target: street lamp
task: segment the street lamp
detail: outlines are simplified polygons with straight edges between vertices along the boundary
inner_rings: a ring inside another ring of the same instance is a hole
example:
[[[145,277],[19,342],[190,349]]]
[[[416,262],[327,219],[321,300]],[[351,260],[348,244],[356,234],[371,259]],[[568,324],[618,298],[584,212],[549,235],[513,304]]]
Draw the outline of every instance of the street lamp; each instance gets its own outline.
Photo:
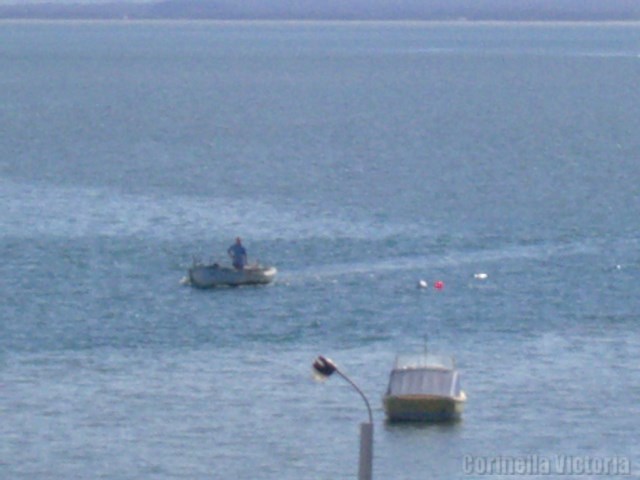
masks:
[[[373,440],[373,421],[371,407],[366,397],[360,388],[348,377],[342,372],[332,360],[320,355],[313,363],[313,370],[315,379],[319,381],[324,381],[335,372],[349,383],[360,395],[364,401],[367,408],[369,421],[368,423],[365,422],[360,424],[360,452],[359,463],[358,480],[372,480]]]

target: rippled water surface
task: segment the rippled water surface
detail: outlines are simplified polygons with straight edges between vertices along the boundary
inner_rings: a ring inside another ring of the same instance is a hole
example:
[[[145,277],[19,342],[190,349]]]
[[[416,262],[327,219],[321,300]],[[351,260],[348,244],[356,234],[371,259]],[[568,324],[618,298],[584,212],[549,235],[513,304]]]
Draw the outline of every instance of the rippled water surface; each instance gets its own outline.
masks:
[[[363,389],[374,407],[375,437],[374,477],[382,479],[448,479],[481,476],[482,458],[571,458],[627,460],[632,475],[638,472],[637,432],[640,428],[640,216],[640,90],[640,30],[637,26],[197,23],[2,23],[0,31],[0,479],[119,478],[354,479],[357,470],[358,424],[367,418],[363,403],[339,377],[319,386],[311,381],[310,364],[318,353],[332,357]],[[441,426],[385,424],[381,401],[395,354],[421,350],[427,335],[431,350],[455,354],[469,400],[462,421]],[[237,235],[243,236],[250,258],[279,268],[277,283],[266,287],[199,291],[181,283],[193,258],[225,261],[225,250]],[[430,288],[415,287],[422,278]]]

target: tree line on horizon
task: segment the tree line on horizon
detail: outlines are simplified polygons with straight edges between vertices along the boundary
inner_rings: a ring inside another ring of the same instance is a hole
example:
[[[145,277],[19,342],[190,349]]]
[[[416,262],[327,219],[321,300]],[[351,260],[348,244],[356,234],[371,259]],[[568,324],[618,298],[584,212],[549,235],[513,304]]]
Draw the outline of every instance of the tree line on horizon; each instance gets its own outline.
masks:
[[[449,21],[456,20],[483,21],[640,21],[640,0],[404,0],[245,0],[241,2],[234,0],[164,0],[148,3],[124,0],[107,3],[50,3],[0,5],[0,18],[9,19],[202,19],[237,20],[402,20]]]

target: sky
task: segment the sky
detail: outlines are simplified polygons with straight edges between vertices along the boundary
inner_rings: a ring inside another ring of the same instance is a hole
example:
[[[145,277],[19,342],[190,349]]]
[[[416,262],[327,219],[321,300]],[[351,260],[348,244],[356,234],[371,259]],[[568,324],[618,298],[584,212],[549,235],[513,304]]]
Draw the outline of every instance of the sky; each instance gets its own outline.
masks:
[[[14,5],[37,4],[90,4],[123,3],[152,3],[160,1],[158,0],[0,0],[0,5]]]

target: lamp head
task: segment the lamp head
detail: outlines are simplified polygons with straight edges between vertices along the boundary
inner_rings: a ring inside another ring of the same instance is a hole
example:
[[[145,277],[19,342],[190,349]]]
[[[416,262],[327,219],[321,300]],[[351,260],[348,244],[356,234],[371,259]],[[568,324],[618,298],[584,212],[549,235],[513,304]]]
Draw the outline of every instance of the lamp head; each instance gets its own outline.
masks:
[[[337,367],[333,361],[323,356],[318,356],[313,364],[313,368],[314,378],[318,381],[324,381],[336,371]]]

